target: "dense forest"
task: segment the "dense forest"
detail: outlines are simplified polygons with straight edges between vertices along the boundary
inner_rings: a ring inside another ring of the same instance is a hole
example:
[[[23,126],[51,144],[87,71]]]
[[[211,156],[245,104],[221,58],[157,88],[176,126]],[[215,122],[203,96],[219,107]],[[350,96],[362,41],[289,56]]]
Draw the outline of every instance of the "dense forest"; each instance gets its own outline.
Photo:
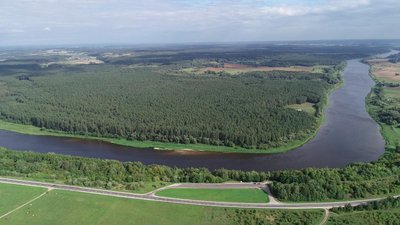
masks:
[[[166,72],[155,71],[148,68],[133,68],[108,65],[83,66],[78,70],[65,71],[60,68],[59,72],[27,77],[4,76],[0,80],[3,89],[0,93],[0,118],[13,122],[33,125],[39,127],[57,130],[75,134],[124,138],[143,141],[147,140],[180,143],[198,143],[264,149],[279,146],[290,141],[306,139],[316,128],[317,124],[316,116],[320,113],[328,90],[340,81],[340,74],[343,64],[326,69],[325,73],[289,72],[280,71],[244,73],[232,76],[197,75],[185,74],[170,74]],[[317,110],[316,115],[298,111],[285,107],[291,104],[300,104],[305,102],[314,103]]]

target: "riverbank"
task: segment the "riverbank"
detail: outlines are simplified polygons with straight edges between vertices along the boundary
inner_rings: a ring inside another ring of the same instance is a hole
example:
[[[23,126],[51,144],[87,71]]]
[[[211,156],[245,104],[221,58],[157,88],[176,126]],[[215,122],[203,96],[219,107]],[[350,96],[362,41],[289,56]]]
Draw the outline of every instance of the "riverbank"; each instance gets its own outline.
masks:
[[[369,70],[369,74],[376,84],[369,94],[366,98],[366,108],[368,112],[380,126],[380,132],[385,140],[386,144],[386,149],[390,151],[394,151],[400,144],[400,128],[398,125],[394,124],[391,125],[383,122],[379,119],[378,111],[383,110],[389,110],[385,109],[385,105],[400,106],[400,89],[393,89],[390,97],[386,92],[386,88],[398,85],[400,84],[397,80],[393,79],[393,80],[387,79],[376,75],[373,73],[377,71],[372,68],[377,65],[371,64],[371,60],[375,60],[373,58],[369,60],[363,60],[363,63],[367,64],[370,68]],[[399,51],[392,50],[391,53],[383,54],[379,57],[380,61],[379,63],[384,63],[387,61],[382,61],[383,57],[386,57],[390,55],[399,53]],[[385,104],[373,104],[374,98],[378,98],[381,101]],[[378,93],[373,91],[381,88]]]
[[[96,140],[118,145],[137,148],[145,150],[150,148],[156,150],[161,150],[192,151],[220,152],[225,153],[241,153],[264,154],[272,154],[286,152],[301,146],[306,143],[315,136],[316,132],[312,136],[308,137],[304,140],[298,140],[276,148],[264,149],[248,149],[240,147],[217,146],[201,144],[188,144],[166,143],[151,141],[139,141],[122,139],[101,137],[97,137],[81,135],[69,134],[61,131],[39,128],[31,125],[17,124],[1,120],[0,121],[0,130],[5,130],[29,135],[46,136],[50,136],[81,139],[86,140]],[[323,120],[321,118],[319,124],[321,124]]]

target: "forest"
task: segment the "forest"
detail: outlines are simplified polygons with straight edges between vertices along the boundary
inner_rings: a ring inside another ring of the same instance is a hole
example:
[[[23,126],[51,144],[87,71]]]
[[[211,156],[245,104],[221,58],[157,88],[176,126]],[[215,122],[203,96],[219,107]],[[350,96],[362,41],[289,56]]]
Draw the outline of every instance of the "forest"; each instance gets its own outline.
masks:
[[[310,137],[318,127],[318,119],[325,103],[328,91],[342,81],[340,73],[344,66],[340,61],[355,54],[365,54],[383,49],[358,50],[354,53],[350,53],[352,48],[347,49],[329,50],[333,64],[317,72],[303,72],[273,71],[247,72],[234,75],[224,74],[196,74],[177,72],[180,67],[187,65],[182,61],[179,51],[173,57],[175,65],[140,66],[136,65],[126,66],[113,62],[96,65],[63,65],[48,63],[52,60],[64,60],[53,56],[46,56],[34,60],[28,57],[0,62],[0,119],[78,135],[119,138],[142,141],[152,141],[191,144],[198,143],[221,146],[264,149],[278,147],[296,141],[302,141]],[[292,52],[313,58],[313,65],[325,63],[322,58],[311,56],[326,48],[312,49],[305,53],[300,53],[303,48],[276,47],[268,50],[278,55],[275,60],[286,61]],[[285,107],[292,104],[300,104],[308,102],[314,105],[317,113],[313,114]],[[198,59],[191,62],[203,62],[212,53],[216,57],[226,58],[230,61],[238,59],[227,57],[231,54],[226,49],[223,53],[226,57],[203,50],[204,54],[196,53]],[[250,58],[250,52],[238,49],[233,52],[241,53],[239,58],[253,59],[259,55],[255,49]],[[47,62],[46,66],[33,66],[35,62]],[[156,57],[160,52],[153,52],[148,58]],[[136,58],[148,54],[138,52]],[[151,65],[152,59],[145,62]],[[122,57],[114,56],[115,60]],[[292,65],[302,63],[298,61]]]
[[[400,192],[400,154],[396,153],[388,153],[383,156],[378,161],[370,163],[356,163],[340,169],[320,168],[322,169],[310,168],[302,170],[289,170],[272,173],[270,179],[274,181],[270,186],[273,193],[280,199],[288,201],[315,201],[331,199],[364,198],[375,195],[387,195],[391,193],[396,193]]]
[[[174,65],[184,62],[194,63],[198,60],[215,61],[221,63],[235,63],[256,66],[270,66],[274,67],[283,66],[296,66],[335,65],[345,60],[355,58],[361,58],[384,51],[389,48],[383,45],[377,46],[367,46],[360,47],[359,45],[331,46],[322,43],[319,45],[305,45],[301,44],[295,45],[289,44],[276,45],[266,44],[228,45],[218,46],[212,45],[204,46],[172,46],[168,48],[159,49],[155,50],[141,49],[134,55],[129,55],[130,49],[105,49],[103,50],[95,49],[90,53],[107,63],[120,65],[143,64],[151,64]],[[120,57],[110,57],[105,53],[109,53],[110,51],[119,53]]]

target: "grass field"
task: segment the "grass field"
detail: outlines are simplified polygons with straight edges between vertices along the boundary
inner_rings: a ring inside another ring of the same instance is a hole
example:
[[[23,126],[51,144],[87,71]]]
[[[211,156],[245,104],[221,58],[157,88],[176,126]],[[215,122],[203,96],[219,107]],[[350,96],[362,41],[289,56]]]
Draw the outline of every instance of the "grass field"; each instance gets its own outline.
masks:
[[[42,188],[35,188],[5,184],[0,184],[0,216],[14,209],[20,205],[38,196],[46,191],[46,189]]]
[[[66,137],[99,140],[115,144],[132,147],[143,148],[153,148],[157,150],[167,150],[198,151],[228,152],[251,153],[268,154],[272,154],[284,152],[291,150],[300,146],[304,144],[315,135],[315,134],[303,140],[291,141],[293,142],[275,148],[271,148],[266,150],[262,149],[247,149],[236,146],[235,147],[221,146],[201,144],[189,144],[167,143],[151,141],[140,141],[121,139],[113,138],[97,137],[78,135],[74,135],[59,131],[47,129],[41,129],[41,128],[29,125],[19,124],[8,122],[0,119],[0,129],[11,131],[24,134]]]
[[[331,214],[328,220],[327,225],[340,225],[344,224],[359,225],[363,225],[392,224],[399,224],[400,218],[400,210],[398,207],[397,209],[383,210],[368,211],[364,211],[344,213],[339,214],[331,213]]]
[[[299,104],[295,104],[289,105],[286,107],[300,111],[302,111],[312,114],[314,114],[316,111],[314,107],[314,104],[306,102],[307,103]]]
[[[262,210],[221,208],[184,205],[135,200],[73,192],[53,190],[41,198],[0,220],[0,225],[27,225],[76,225],[80,224],[91,225],[143,225],[141,224],[152,225],[160,224],[167,225],[186,225],[190,224],[207,225],[240,224],[308,224],[312,225],[320,222],[323,216],[322,210]],[[14,202],[21,195],[17,192],[8,195],[8,202]],[[25,193],[31,190],[35,192],[42,193],[42,189],[28,187],[23,189]],[[9,189],[2,184],[0,184],[0,190]],[[12,188],[19,188],[17,185]]]
[[[393,98],[400,99],[400,87],[385,87],[384,89],[384,93],[386,97],[391,98]]]
[[[400,128],[396,127],[381,123],[381,133],[384,138],[386,141],[386,145],[389,149],[393,149],[398,145],[400,144]]]
[[[175,189],[168,189],[162,190],[156,193],[156,195],[166,197],[180,198],[187,199],[201,200],[212,201],[235,202],[260,203],[264,203],[268,202],[268,197],[266,193],[259,189],[204,189],[182,188],[177,188]]]

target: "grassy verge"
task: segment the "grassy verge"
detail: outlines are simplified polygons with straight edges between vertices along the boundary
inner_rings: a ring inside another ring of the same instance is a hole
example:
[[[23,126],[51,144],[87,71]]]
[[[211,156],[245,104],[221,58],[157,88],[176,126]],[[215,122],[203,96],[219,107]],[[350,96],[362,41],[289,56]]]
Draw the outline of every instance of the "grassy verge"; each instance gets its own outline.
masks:
[[[173,225],[185,225],[189,224],[198,225],[251,224],[317,224],[323,216],[322,210],[273,210],[251,209],[241,209],[210,207],[184,205],[138,200],[126,199],[113,197],[57,190],[53,190],[41,198],[4,218],[0,219],[0,224],[15,225],[51,225],[55,224],[62,225],[80,224],[93,225],[103,224],[114,225],[120,224],[129,225],[143,224],[150,225],[156,224]],[[18,198],[18,192],[9,195],[9,199]],[[38,188],[26,187],[26,189],[36,190]],[[0,185],[1,191],[4,185]]]
[[[234,202],[257,203],[264,203],[268,202],[268,195],[260,189],[204,189],[182,188],[177,188],[175,189],[169,189],[161,190],[155,194],[159,196],[177,198],[199,200],[213,201],[230,202]]]

